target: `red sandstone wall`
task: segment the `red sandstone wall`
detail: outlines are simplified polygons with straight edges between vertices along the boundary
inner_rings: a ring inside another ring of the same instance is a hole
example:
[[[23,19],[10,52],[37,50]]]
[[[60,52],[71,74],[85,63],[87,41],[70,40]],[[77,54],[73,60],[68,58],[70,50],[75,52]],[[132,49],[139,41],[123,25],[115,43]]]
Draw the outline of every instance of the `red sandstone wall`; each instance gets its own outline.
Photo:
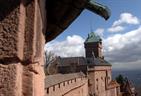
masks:
[[[43,25],[45,20],[42,15],[39,1],[40,2],[42,1],[42,5],[46,4],[44,0],[0,0],[0,96],[44,96],[44,74],[42,65],[44,64],[43,61],[43,50],[45,39],[44,41],[43,30]],[[45,12],[45,9],[41,9],[44,10]],[[44,8],[43,6],[41,7]]]
[[[44,96],[88,96],[88,83],[87,78],[75,78],[77,79],[68,80],[68,81],[61,82],[58,84],[53,86],[49,86],[51,87],[45,89],[45,93],[46,95]]]
[[[94,51],[95,57],[100,57],[102,58],[103,54],[102,53],[102,44],[99,42],[94,42],[90,43],[85,43],[85,51],[86,57],[93,57],[92,51],[93,53]]]
[[[107,90],[106,95],[107,96],[120,96],[117,92],[119,91],[115,88]]]
[[[119,96],[119,89],[115,87],[111,88],[112,89],[107,88],[109,83],[110,83],[112,78],[111,75],[111,66],[95,66],[94,68],[90,68],[88,74],[89,74],[88,77],[90,79],[89,82],[89,86],[90,84],[89,89],[89,93],[93,93],[97,95],[95,96]]]
[[[98,96],[110,96],[105,94],[107,94],[106,85],[107,84],[108,86],[108,84],[111,80],[111,66],[95,66],[94,68],[90,68],[88,72],[89,84],[89,93],[92,94],[96,94]]]

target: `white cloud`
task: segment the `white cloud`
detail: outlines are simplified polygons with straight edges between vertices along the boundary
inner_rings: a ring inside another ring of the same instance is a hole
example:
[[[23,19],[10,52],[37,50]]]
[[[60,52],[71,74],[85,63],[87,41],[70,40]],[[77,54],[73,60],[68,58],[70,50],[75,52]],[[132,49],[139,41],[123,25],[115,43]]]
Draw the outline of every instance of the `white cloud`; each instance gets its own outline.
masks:
[[[125,28],[121,26],[113,26],[110,28],[108,28],[108,31],[111,32],[120,32],[124,30]]]
[[[130,45],[138,43],[140,40],[141,42],[141,34],[140,36],[141,32],[141,27],[138,28],[138,29],[128,32],[124,34],[116,34],[112,36],[107,38],[107,39],[104,40],[105,48],[106,48],[108,52],[112,50],[109,50],[112,48],[114,50],[120,49],[126,46],[127,45],[132,44]]]
[[[134,16],[130,13],[123,13],[120,15],[120,19],[114,22],[112,26],[118,26],[125,23],[126,24],[131,24],[135,25],[140,23],[139,19],[135,16]]]
[[[104,37],[103,36],[104,29],[103,28],[99,28],[95,30],[95,33],[99,35],[100,37]]]
[[[114,21],[111,27],[109,28],[108,29],[109,32],[121,32],[125,30],[125,27],[122,25],[125,24],[136,25],[140,24],[140,20],[135,16],[134,16],[130,13],[122,13],[121,15],[120,13],[120,18],[118,20]]]
[[[45,49],[49,51],[51,51],[57,55],[60,56],[64,57],[77,56],[84,56],[84,46],[83,42],[84,44],[84,40],[81,36],[75,35],[71,36],[68,36],[66,39],[66,40],[58,42],[59,41],[56,41],[46,44]]]
[[[123,62],[118,63],[118,62],[113,64],[113,66],[112,66],[114,70],[136,70],[134,69],[139,70],[141,69],[141,60],[139,60],[135,61],[131,62],[133,61],[129,62],[121,63]]]
[[[105,58],[108,60],[112,63],[113,63],[114,67],[120,67],[124,69],[125,68],[129,68],[127,69],[133,68],[134,64],[135,65],[137,69],[139,67],[141,70],[141,66],[139,66],[141,63],[140,61],[141,57],[141,27],[138,27],[140,28],[131,31],[124,34],[118,34],[111,36],[106,39],[104,39],[104,46]]]
[[[127,32],[123,34],[117,34],[110,36],[107,38],[103,39],[104,51],[104,55],[106,60],[108,61],[113,65],[114,69],[141,69],[141,27],[138,27],[137,29]],[[69,36],[63,41],[54,41],[47,44],[45,48],[49,51],[51,51],[55,53],[56,55],[65,57],[76,56],[84,56],[85,52],[84,51],[84,40],[82,37],[77,35],[72,35],[74,36]]]

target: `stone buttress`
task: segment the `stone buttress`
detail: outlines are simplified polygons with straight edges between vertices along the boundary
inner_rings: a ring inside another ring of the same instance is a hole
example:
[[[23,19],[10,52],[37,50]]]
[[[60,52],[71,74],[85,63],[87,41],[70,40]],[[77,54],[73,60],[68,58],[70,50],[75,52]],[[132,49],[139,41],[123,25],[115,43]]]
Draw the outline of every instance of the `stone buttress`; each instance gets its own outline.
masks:
[[[44,0],[0,0],[0,96],[44,96],[44,77],[43,66],[44,62],[43,57],[43,49],[45,41],[43,36],[45,28],[44,25],[45,18],[43,10],[45,10]]]

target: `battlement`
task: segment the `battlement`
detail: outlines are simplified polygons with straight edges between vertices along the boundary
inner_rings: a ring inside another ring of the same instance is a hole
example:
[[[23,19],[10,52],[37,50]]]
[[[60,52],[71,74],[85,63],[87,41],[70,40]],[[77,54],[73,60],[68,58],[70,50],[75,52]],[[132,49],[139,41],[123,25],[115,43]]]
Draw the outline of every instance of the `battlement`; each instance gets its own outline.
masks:
[[[46,95],[44,96],[71,96],[73,94],[78,94],[78,96],[87,96],[88,92],[88,79],[83,75],[85,74],[79,73],[73,73],[71,74],[60,74],[47,76],[45,83],[46,83],[45,89],[45,93]]]

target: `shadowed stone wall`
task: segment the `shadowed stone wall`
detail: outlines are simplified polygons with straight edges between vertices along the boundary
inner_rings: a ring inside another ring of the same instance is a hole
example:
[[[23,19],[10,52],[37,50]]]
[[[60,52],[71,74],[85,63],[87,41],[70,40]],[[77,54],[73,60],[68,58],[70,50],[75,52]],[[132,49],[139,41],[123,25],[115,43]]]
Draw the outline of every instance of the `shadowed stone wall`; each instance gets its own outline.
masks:
[[[44,32],[45,20],[44,16],[45,12],[45,1],[43,0],[0,0],[0,96],[43,96],[44,94],[44,80],[43,63],[44,65],[43,58],[43,49],[45,41],[43,36]]]

